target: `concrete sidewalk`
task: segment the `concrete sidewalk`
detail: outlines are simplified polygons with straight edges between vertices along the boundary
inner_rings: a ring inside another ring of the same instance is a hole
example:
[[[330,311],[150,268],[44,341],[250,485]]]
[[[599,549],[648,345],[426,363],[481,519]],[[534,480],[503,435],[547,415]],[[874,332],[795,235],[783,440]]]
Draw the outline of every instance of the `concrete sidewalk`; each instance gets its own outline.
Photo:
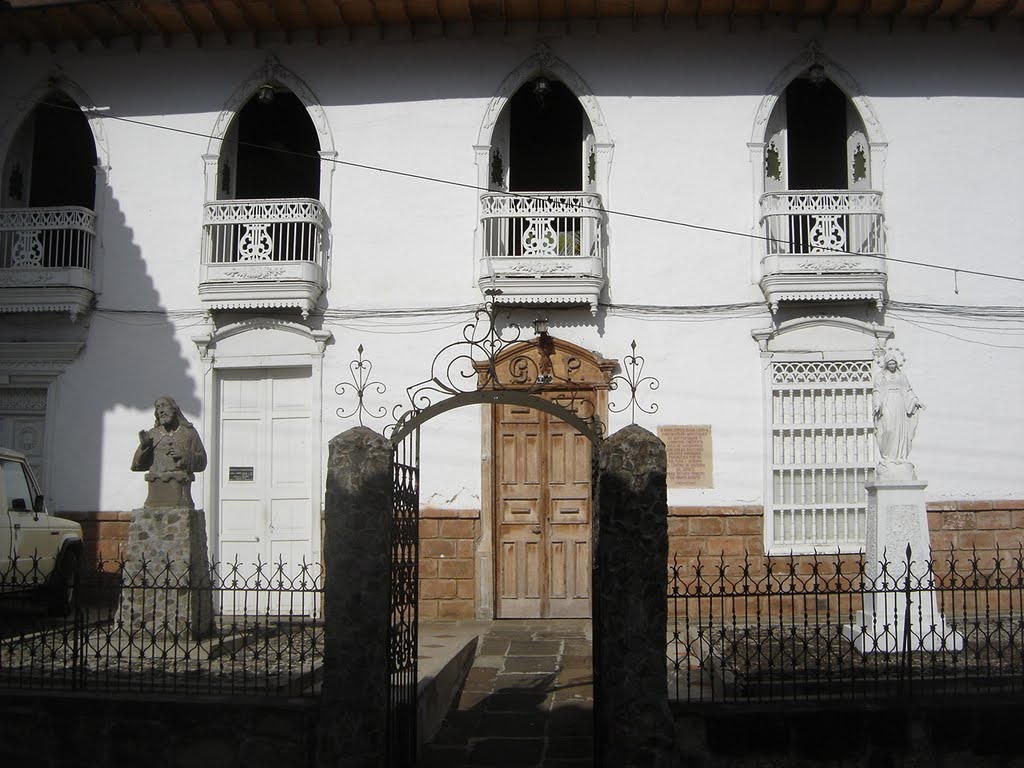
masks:
[[[421,736],[425,742],[419,764],[425,768],[472,768],[487,766],[514,766],[518,768],[580,768],[592,765],[592,711],[593,701],[590,620],[506,620],[490,622],[463,622],[420,626]],[[434,736],[424,729],[432,719],[424,710],[433,706],[433,721],[445,697],[445,686],[452,678],[452,662],[443,659],[462,658],[454,665],[463,671],[466,680],[459,691],[448,690],[448,696],[455,694],[453,704]],[[477,637],[473,659],[466,651]],[[435,690],[431,704],[427,694],[432,684]]]

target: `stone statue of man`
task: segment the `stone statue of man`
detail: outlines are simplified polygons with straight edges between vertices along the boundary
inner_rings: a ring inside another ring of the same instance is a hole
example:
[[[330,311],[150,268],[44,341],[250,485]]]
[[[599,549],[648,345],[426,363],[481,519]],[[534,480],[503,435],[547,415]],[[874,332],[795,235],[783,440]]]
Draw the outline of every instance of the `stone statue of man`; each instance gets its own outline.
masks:
[[[163,507],[194,508],[191,492],[191,485],[195,478],[195,473],[205,469],[207,462],[207,454],[197,431],[184,416],[175,401],[167,396],[160,396],[154,403],[155,424],[152,429],[139,431],[139,445],[134,455],[131,467],[132,471],[146,471],[145,479],[149,485],[149,492],[145,504],[146,508]]]
[[[898,347],[891,346],[886,349],[881,365],[873,380],[873,411],[875,423],[875,432],[880,458],[876,471],[876,480],[911,480],[915,478],[914,465],[908,460],[916,430],[919,410],[924,408],[911,387],[909,380],[902,369],[905,359]]]

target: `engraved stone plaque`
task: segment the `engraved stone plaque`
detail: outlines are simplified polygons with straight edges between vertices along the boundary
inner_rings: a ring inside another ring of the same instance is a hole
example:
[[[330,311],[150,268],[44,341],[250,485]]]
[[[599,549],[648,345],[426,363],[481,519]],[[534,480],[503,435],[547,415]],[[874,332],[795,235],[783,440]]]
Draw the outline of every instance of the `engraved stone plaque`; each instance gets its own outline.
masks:
[[[713,488],[712,439],[712,430],[710,425],[667,425],[658,427],[658,435],[666,445],[668,466],[667,471],[667,487],[672,488]]]

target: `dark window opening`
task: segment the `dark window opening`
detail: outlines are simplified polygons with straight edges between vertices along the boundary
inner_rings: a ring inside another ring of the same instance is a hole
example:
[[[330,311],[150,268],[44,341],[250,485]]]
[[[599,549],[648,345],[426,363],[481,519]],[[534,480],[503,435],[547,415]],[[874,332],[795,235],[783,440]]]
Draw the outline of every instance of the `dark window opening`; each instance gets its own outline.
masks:
[[[239,199],[301,198],[319,199],[320,185],[319,142],[315,128],[302,102],[288,90],[275,90],[269,101],[254,97],[249,100],[238,115],[238,128],[237,173],[235,197]]]
[[[35,109],[30,191],[28,204],[32,207],[77,206],[93,209],[95,201],[95,167],[97,163],[96,149],[87,119],[77,104],[62,94],[53,94]]]
[[[522,86],[510,99],[510,137],[509,182],[511,191],[583,191],[583,173],[582,150],[584,116],[582,107],[573,93],[561,82],[539,78]]]
[[[786,118],[788,133],[788,168],[789,188],[794,190],[827,189],[846,189],[848,185],[846,165],[847,155],[846,96],[836,85],[827,80],[817,85],[806,79],[799,79],[792,82],[786,89]]]

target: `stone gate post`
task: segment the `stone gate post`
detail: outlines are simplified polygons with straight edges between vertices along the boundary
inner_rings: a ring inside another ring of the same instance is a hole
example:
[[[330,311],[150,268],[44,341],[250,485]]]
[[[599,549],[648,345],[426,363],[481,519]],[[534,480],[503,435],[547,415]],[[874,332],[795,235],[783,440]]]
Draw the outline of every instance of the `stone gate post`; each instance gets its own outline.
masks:
[[[668,529],[667,524],[666,450],[659,437],[634,424],[610,436],[600,446],[595,564],[595,673],[600,677],[596,700],[595,749],[601,768],[658,768],[675,765],[673,721],[669,710],[666,658]]]
[[[326,484],[324,548],[325,585],[324,602],[324,670],[318,755],[319,768],[379,768],[384,765],[387,727],[386,718],[388,686],[387,629],[389,618],[389,577],[393,487],[391,442],[369,428],[355,427],[330,440]]]

